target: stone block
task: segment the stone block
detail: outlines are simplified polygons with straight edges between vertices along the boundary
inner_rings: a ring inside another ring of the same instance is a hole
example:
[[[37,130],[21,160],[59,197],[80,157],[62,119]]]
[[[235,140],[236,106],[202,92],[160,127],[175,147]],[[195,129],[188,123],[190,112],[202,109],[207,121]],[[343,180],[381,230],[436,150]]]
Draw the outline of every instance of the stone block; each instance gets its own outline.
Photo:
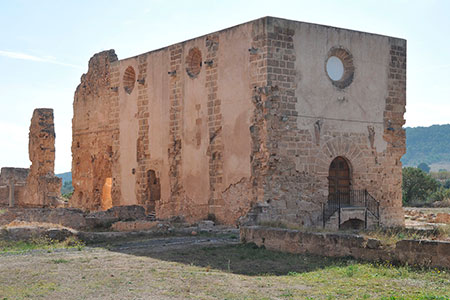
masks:
[[[137,221],[123,221],[115,222],[115,223],[111,225],[111,229],[115,231],[126,231],[124,232],[131,231],[145,231],[157,228],[158,223],[154,221],[149,221],[139,220]]]

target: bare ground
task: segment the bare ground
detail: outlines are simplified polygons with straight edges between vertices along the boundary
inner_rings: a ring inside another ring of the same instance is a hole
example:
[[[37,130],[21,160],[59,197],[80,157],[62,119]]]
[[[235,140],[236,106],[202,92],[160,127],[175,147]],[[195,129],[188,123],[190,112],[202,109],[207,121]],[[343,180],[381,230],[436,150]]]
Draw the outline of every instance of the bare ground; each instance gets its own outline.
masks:
[[[0,254],[0,299],[184,299],[381,299],[447,299],[450,295],[450,276],[446,270],[417,270],[407,267],[363,263],[348,259],[335,259],[316,256],[296,255],[268,251],[248,245],[239,245],[236,235],[229,234],[218,236],[175,237],[116,242],[111,244],[103,244],[98,247],[87,247],[79,251],[75,249],[53,251],[41,250],[20,254]]]

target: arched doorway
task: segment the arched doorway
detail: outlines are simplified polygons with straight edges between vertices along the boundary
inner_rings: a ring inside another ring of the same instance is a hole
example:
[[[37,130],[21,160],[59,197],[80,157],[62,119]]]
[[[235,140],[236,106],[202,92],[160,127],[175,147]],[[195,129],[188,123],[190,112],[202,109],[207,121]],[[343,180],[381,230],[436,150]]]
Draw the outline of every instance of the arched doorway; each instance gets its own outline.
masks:
[[[329,174],[328,178],[329,184],[329,201],[339,201],[341,206],[350,205],[350,167],[346,159],[339,156],[334,159],[331,163],[329,169]]]

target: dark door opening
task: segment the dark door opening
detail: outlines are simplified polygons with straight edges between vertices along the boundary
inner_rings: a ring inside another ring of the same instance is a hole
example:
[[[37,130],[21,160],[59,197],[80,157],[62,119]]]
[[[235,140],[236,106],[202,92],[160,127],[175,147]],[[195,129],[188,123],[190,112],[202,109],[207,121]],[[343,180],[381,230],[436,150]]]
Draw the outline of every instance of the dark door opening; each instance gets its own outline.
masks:
[[[153,170],[148,170],[147,173],[147,188],[145,192],[147,208],[148,213],[149,212],[155,212],[156,201],[160,200],[161,196],[160,179],[156,176],[156,172]]]
[[[338,197],[340,201],[341,206],[350,205],[350,169],[349,165],[346,160],[342,157],[336,157],[332,162],[329,169],[329,174],[328,178],[329,184],[329,201]]]

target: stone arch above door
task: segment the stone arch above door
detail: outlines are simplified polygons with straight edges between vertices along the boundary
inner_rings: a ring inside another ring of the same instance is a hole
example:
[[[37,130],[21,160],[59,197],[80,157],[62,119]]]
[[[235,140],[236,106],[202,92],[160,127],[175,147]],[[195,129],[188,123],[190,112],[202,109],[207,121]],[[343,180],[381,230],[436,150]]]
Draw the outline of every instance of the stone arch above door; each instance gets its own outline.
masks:
[[[333,160],[337,157],[343,157],[350,163],[350,167],[354,170],[361,170],[366,164],[364,160],[364,153],[367,149],[367,145],[362,146],[359,142],[359,137],[352,138],[346,137],[336,137],[326,142],[321,148],[318,154],[318,158],[316,161],[316,168],[317,172],[326,177],[329,171],[329,167]]]

